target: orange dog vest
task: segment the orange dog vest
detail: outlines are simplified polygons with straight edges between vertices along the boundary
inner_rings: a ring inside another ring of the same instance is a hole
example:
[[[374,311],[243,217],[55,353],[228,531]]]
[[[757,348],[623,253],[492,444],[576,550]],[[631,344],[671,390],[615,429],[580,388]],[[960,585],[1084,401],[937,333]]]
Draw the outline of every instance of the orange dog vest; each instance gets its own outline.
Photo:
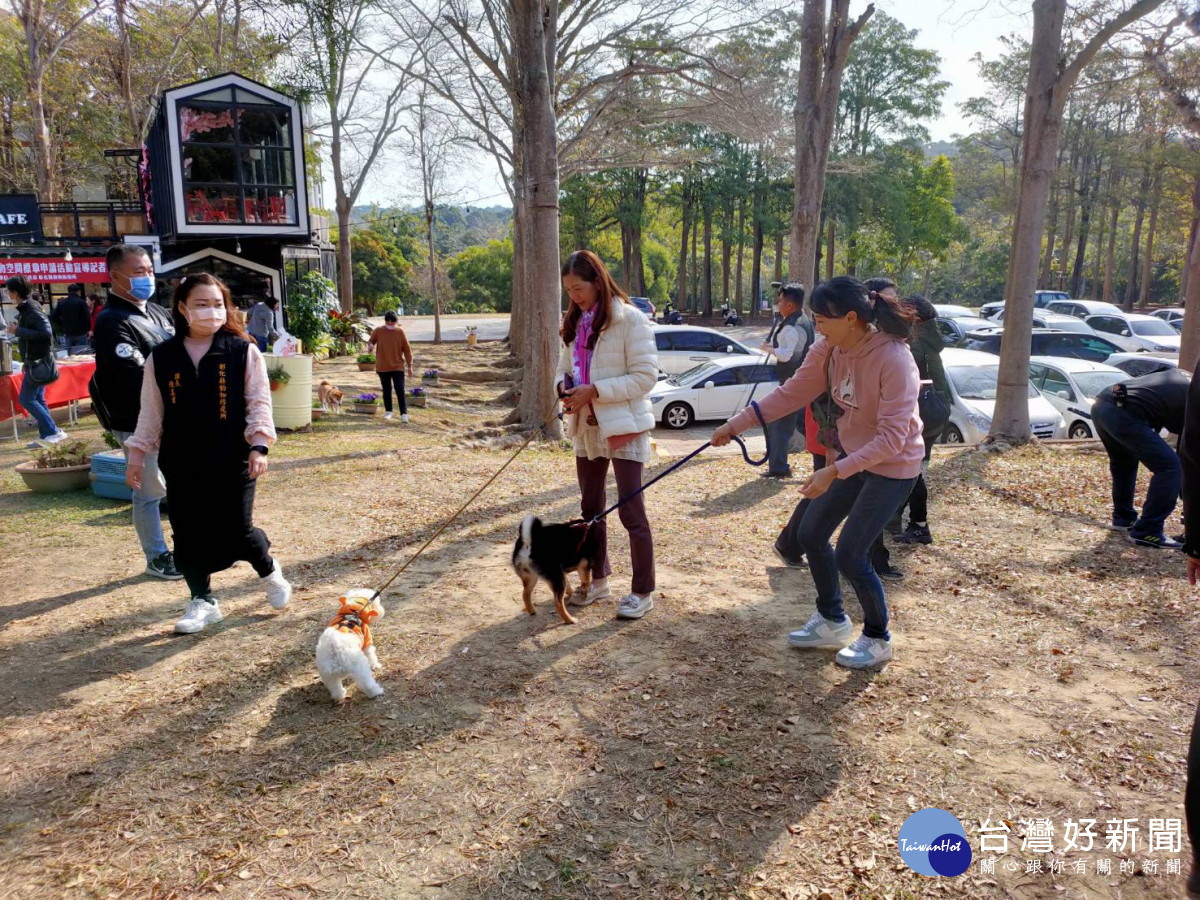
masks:
[[[362,636],[362,650],[366,650],[372,643],[370,628],[370,621],[378,615],[378,611],[373,609],[367,609],[368,602],[357,598],[355,602],[363,605],[353,605],[343,596],[340,600],[341,605],[337,614],[328,625],[343,633],[354,633]]]

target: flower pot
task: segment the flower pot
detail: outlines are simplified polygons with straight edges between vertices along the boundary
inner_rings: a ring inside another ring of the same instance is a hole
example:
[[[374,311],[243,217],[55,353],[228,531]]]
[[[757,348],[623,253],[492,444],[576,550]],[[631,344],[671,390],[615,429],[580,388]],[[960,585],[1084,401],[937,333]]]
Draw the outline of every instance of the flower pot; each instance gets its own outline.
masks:
[[[439,384],[439,379],[436,377],[427,377],[423,376],[421,380],[423,385],[436,386]]]
[[[54,468],[38,468],[33,461],[20,464],[15,468],[30,490],[39,493],[56,493],[88,488],[90,481],[91,463],[73,466]]]
[[[379,407],[377,404],[366,404],[354,403],[353,406],[355,412],[361,414],[373,416],[377,415]]]
[[[407,406],[425,408],[427,405],[427,395],[418,395],[416,396],[410,396],[406,398]]]
[[[273,392],[279,390],[283,383],[278,381],[269,381],[270,389]]]
[[[315,421],[322,418],[325,413],[323,409],[318,407],[312,409],[311,416],[312,420]]]
[[[370,372],[375,370],[375,362],[360,362],[356,364],[359,372]]]

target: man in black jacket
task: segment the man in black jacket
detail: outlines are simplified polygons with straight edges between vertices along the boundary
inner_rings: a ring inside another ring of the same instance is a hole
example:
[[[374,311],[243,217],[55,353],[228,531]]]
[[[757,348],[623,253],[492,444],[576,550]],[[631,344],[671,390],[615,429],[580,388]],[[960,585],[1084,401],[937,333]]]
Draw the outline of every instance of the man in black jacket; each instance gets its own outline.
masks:
[[[51,320],[60,335],[65,338],[67,350],[77,347],[86,347],[91,326],[91,318],[86,304],[77,285],[70,285],[66,298],[58,303],[52,312]]]
[[[1183,430],[1189,383],[1189,377],[1176,367],[1117,383],[1101,391],[1093,401],[1092,412],[1093,423],[1109,457],[1113,504],[1112,528],[1126,531],[1137,545],[1158,549],[1180,549],[1182,545],[1164,535],[1164,524],[1174,509],[1181,490],[1182,473],[1179,455],[1158,435],[1162,429],[1179,436]],[[1140,516],[1133,504],[1139,463],[1146,466],[1152,475]]]
[[[109,299],[96,322],[94,336],[97,370],[90,388],[94,405],[103,425],[111,431],[123,447],[137,426],[145,361],[155,346],[174,334],[171,314],[162,307],[149,301],[155,290],[153,267],[145,249],[136,245],[116,244],[107,252],[106,261],[110,283]],[[146,457],[141,488],[133,492],[133,520],[147,563],[146,574],[170,580],[181,579],[163,535],[159,505],[166,492],[166,486],[158,467],[157,453]]]

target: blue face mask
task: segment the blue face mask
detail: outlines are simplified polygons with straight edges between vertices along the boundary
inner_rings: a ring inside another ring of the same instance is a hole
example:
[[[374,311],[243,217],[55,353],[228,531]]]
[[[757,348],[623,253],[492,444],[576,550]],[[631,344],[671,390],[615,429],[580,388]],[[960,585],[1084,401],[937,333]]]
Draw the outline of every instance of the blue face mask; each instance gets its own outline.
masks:
[[[151,276],[133,276],[130,280],[130,294],[136,299],[143,302],[148,300],[154,294],[155,288],[155,279]]]

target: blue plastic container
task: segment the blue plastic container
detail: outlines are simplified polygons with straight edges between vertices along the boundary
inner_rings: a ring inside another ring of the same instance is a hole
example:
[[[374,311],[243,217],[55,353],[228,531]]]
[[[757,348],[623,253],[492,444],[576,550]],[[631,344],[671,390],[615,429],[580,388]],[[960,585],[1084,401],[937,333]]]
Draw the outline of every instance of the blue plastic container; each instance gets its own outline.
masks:
[[[125,483],[126,464],[123,452],[118,449],[95,454],[91,458],[91,472],[90,476],[93,492],[96,496],[127,501],[132,500],[132,491]]]

